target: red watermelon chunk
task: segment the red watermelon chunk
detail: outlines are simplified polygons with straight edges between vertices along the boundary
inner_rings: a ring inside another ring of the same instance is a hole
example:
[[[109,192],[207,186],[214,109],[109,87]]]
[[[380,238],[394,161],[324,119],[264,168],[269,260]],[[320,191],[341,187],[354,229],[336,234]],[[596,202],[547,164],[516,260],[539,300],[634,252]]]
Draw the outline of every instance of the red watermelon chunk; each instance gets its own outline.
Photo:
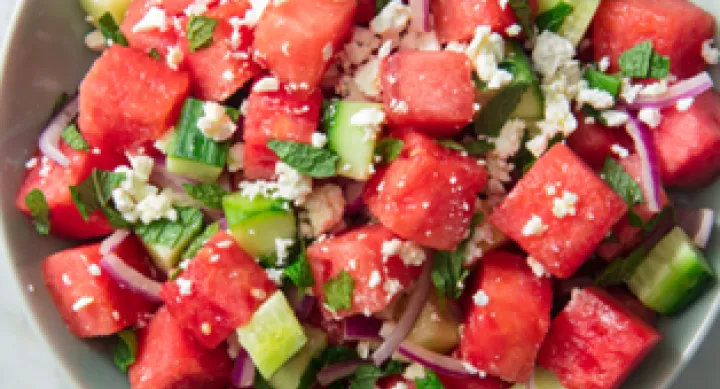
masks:
[[[162,288],[161,295],[170,312],[185,329],[192,333],[201,345],[208,348],[215,348],[222,342],[237,328],[248,322],[257,309],[276,289],[275,284],[268,278],[266,273],[253,259],[238,246],[230,235],[224,232],[218,232],[207,242],[203,248],[190,263],[187,269],[174,281],[167,282]]]
[[[540,365],[556,374],[563,385],[569,389],[613,389],[618,387],[635,367],[652,349],[659,341],[661,337],[657,331],[631,313],[618,301],[602,290],[593,287],[585,289],[573,289],[571,301],[553,321],[548,335],[541,349],[538,359]]]
[[[288,0],[281,3],[271,3],[265,11],[256,28],[254,46],[256,59],[267,66],[281,81],[296,89],[311,91],[317,87],[334,53],[341,48],[351,29],[358,2],[354,0]]]
[[[440,39],[444,43],[452,41],[468,41],[473,38],[477,26],[484,25],[490,26],[494,32],[506,34],[506,28],[519,22],[509,4],[502,8],[499,0],[436,0],[431,2],[434,21],[434,25]],[[537,11],[537,1],[530,0],[530,5],[533,10]]]
[[[375,174],[368,183],[362,197],[372,213],[384,226],[406,239],[412,240],[424,246],[442,250],[453,250],[467,235],[470,222],[475,210],[476,197],[487,181],[487,174],[484,168],[471,158],[464,157],[453,151],[440,146],[431,139],[418,133],[409,132],[402,136],[405,142],[403,153],[387,167]]]
[[[154,310],[155,306],[144,297],[122,287],[106,272],[99,267],[101,256],[98,243],[65,250],[50,256],[43,263],[43,277],[49,292],[60,314],[72,332],[79,337],[92,337],[112,335],[127,327],[142,323]],[[116,249],[116,254],[128,264],[145,275],[150,276],[149,258],[137,238],[129,237]]]
[[[474,114],[475,90],[471,76],[471,68],[466,55],[454,52],[408,51],[392,55],[385,59],[382,65],[383,103],[389,124],[397,127],[410,126],[432,135],[441,136],[454,136],[471,122]]]
[[[445,389],[505,389],[509,388],[511,384],[502,381],[493,377],[480,378],[482,377],[456,377],[447,375],[437,374],[438,377]],[[414,380],[410,380],[406,379],[401,376],[394,376],[379,380],[378,383],[380,389],[416,389],[417,387]],[[403,384],[408,386],[401,386]]]
[[[326,319],[351,316],[355,314],[370,314],[382,311],[408,288],[421,271],[422,266],[410,266],[405,264],[397,254],[384,258],[382,252],[383,243],[397,239],[397,236],[383,226],[376,224],[355,229],[335,237],[313,243],[307,250],[307,256],[315,278],[314,294],[318,296],[323,307],[326,301],[323,286],[327,281],[335,277],[344,270],[355,280],[352,307],[332,313],[323,309]]]
[[[93,147],[106,145],[108,149],[124,151],[131,147],[160,138],[176,121],[183,103],[188,94],[189,84],[187,74],[171,70],[162,62],[150,58],[147,54],[137,50],[114,45],[97,60],[86,76],[80,87],[80,112],[78,123],[82,134]]]
[[[205,100],[224,101],[245,85],[251,79],[260,73],[260,67],[251,59],[252,55],[250,47],[253,39],[253,32],[248,26],[240,26],[237,30],[238,37],[235,48],[233,41],[234,28],[230,23],[231,18],[242,18],[250,7],[248,0],[233,0],[221,4],[207,12],[205,16],[218,20],[218,24],[213,33],[213,42],[209,47],[190,53],[187,43],[187,39],[183,39],[186,55],[185,68],[190,75],[193,93],[197,97]]]
[[[132,389],[224,389],[230,386],[232,363],[225,348],[221,347],[212,350],[208,350],[199,346],[192,337],[188,337],[181,325],[165,308],[161,308],[150,322],[149,326],[139,331],[137,361],[129,368],[129,378]]]
[[[552,287],[549,279],[536,277],[521,256],[501,251],[492,251],[483,257],[479,274],[472,290],[473,301],[467,314],[459,348],[461,358],[482,371],[508,381],[527,382],[534,367],[537,353],[550,325],[550,314],[552,306]]]
[[[312,135],[318,128],[322,103],[322,93],[318,90],[309,95],[290,92],[281,87],[277,92],[260,92],[253,89],[247,101],[247,114],[244,125],[244,139],[245,143],[244,166],[245,177],[251,179],[266,179],[273,176],[275,164],[279,160],[274,152],[268,149],[266,145],[269,140],[274,139],[298,142],[310,144],[312,140]]]
[[[627,50],[642,42],[651,40],[656,51],[662,55],[670,58],[671,73],[681,78],[687,78],[693,76],[704,69],[706,64],[701,55],[703,42],[708,39],[712,39],[715,33],[715,24],[714,17],[689,1],[683,0],[603,0],[595,15],[593,26],[594,60],[599,61],[607,55],[610,59],[610,72],[619,71],[619,58]]]
[[[617,157],[617,154],[612,150],[614,145],[620,146],[625,149],[631,154],[635,148],[632,140],[623,128],[609,128],[597,123],[585,123],[585,114],[577,114],[578,118],[578,128],[568,137],[567,142],[568,146],[581,158],[590,166],[597,171],[601,170],[607,157]]]
[[[34,166],[28,172],[16,198],[16,207],[30,217],[31,213],[25,202],[26,196],[34,189],[38,189],[43,192],[50,211],[51,233],[71,239],[88,239],[109,235],[113,230],[109,223],[99,210],[90,215],[87,223],[82,217],[71,197],[69,186],[74,186],[79,184],[88,177],[94,168],[105,170],[112,170],[125,161],[123,157],[109,151],[100,151],[99,155],[88,152],[77,151],[68,146],[64,141],[60,141],[59,147],[62,152],[70,161],[70,165],[65,168],[46,157],[37,156],[32,158]]]
[[[552,274],[561,278],[568,278],[582,265],[611,229],[627,212],[627,206],[623,199],[617,194],[575,154],[565,144],[557,144],[538,160],[512,190],[506,199],[494,211],[490,218],[491,223],[514,240]],[[573,206],[572,197],[577,198]]]
[[[163,3],[154,0],[133,0],[128,7],[125,18],[120,26],[121,31],[128,41],[130,47],[135,48],[145,53],[149,53],[153,48],[165,57],[168,51],[168,47],[177,45],[179,38],[179,33],[172,19],[173,15],[180,14],[193,0],[181,0],[184,5],[178,13],[173,12],[181,4],[170,4],[169,8],[167,2]],[[152,7],[157,8],[165,12],[166,18],[166,23],[163,29],[164,31],[158,28],[146,29],[141,29],[135,28],[138,24],[147,14]],[[186,18],[181,18],[182,22],[181,25],[186,24]]]
[[[685,111],[679,111],[674,108],[663,111],[663,119],[659,127],[653,131],[655,144],[658,152],[663,183],[669,186],[684,187],[698,187],[709,183],[720,174],[720,94],[714,91],[708,91],[695,99],[689,110]]]

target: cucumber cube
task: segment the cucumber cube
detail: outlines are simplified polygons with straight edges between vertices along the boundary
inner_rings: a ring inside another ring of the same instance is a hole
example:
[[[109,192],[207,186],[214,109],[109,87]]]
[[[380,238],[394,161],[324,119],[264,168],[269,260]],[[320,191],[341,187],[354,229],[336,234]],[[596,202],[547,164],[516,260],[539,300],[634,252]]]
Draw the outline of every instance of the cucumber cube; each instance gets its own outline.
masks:
[[[250,356],[261,374],[265,379],[269,379],[309,341],[293,312],[282,291],[278,290],[257,310],[249,322],[244,326],[237,329],[240,343]]]
[[[324,331],[310,326],[305,326],[305,331],[308,341],[302,349],[286,363],[281,367],[275,373],[269,380],[270,385],[275,389],[297,389],[300,381],[312,360],[320,355],[327,346],[327,336]]]
[[[534,384],[536,389],[566,389],[560,382],[555,374],[543,368],[539,367],[535,367],[534,376]],[[518,383],[513,386],[509,389],[528,389],[528,385],[520,383]]]
[[[565,37],[577,46],[584,36],[593,19],[601,0],[540,0],[539,5],[540,13],[548,11],[562,1],[572,6],[573,10],[571,14],[567,16],[559,30],[558,33]]]
[[[156,221],[148,225],[138,225],[134,230],[148,251],[154,264],[168,274],[177,265],[180,260],[181,255],[190,244],[203,230],[203,215],[201,211],[195,208],[186,207],[178,209],[178,219],[175,221],[164,219]]]
[[[81,6],[88,16],[92,18],[93,24],[97,24],[97,22],[105,13],[109,12],[117,23],[119,25],[124,19],[127,10],[132,0],[78,0]]]

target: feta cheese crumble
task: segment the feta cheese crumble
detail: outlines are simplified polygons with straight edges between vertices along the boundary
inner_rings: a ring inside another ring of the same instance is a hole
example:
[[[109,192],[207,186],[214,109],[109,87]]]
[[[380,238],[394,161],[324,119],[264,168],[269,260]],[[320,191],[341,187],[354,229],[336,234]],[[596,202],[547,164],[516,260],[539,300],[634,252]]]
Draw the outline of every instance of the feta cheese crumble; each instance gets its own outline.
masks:
[[[567,191],[563,191],[563,196],[553,199],[553,207],[552,211],[555,217],[559,218],[563,218],[569,215],[576,216],[576,205],[578,201],[578,197],[575,193]]]
[[[624,125],[629,121],[629,116],[626,112],[620,111],[611,110],[601,111],[601,116],[605,122],[608,127],[619,127]]]
[[[189,296],[193,293],[192,292],[193,281],[180,277],[175,280],[178,287],[179,293],[182,296]]]
[[[380,35],[392,33],[398,33],[404,29],[409,23],[411,15],[411,11],[409,7],[402,4],[402,2],[398,0],[392,0],[372,19],[369,26],[372,32]]]
[[[546,270],[542,264],[532,257],[528,255],[527,259],[527,263],[528,265],[531,269],[534,274],[539,278],[549,276],[549,274]]]
[[[316,237],[331,230],[335,226],[342,221],[346,202],[341,188],[334,184],[326,184],[315,190],[308,196],[303,209],[298,216],[301,221],[301,232],[303,236],[309,238]]]
[[[197,122],[197,126],[205,136],[219,142],[225,141],[231,138],[237,129],[237,126],[227,113],[225,107],[215,102],[209,101],[203,103],[203,116],[200,117]]]
[[[638,113],[638,119],[649,126],[651,128],[657,128],[660,124],[662,119],[662,115],[659,109],[653,108],[642,108]]]
[[[628,150],[622,146],[618,144],[613,144],[611,147],[611,151],[619,157],[622,158],[627,158],[630,154]]]
[[[148,183],[154,164],[153,159],[147,156],[140,155],[138,156],[128,156],[132,168],[125,166],[116,167],[115,172],[125,174],[126,178],[120,185],[112,191],[113,200],[117,209],[126,221],[133,223],[140,221],[145,224],[165,218],[174,221],[178,218],[177,210],[173,206],[173,200],[176,196],[171,189],[167,188],[160,192],[158,188]]]
[[[88,296],[84,296],[77,299],[73,305],[72,304],[72,309],[74,312],[78,312],[85,308],[91,304],[95,301],[93,297]]]
[[[676,109],[679,111],[688,111],[691,107],[694,102],[694,98],[690,97],[691,98],[686,98],[678,100],[676,104]]]
[[[312,135],[311,139],[311,143],[313,147],[319,148],[323,148],[327,143],[327,137],[325,134],[318,132],[314,132]]]
[[[370,275],[370,277],[368,281],[368,287],[372,288],[376,288],[381,283],[382,279],[380,272],[376,270],[373,270]]]
[[[258,92],[275,92],[279,90],[280,84],[277,78],[273,77],[264,77],[255,83],[253,87],[253,91]]]
[[[475,67],[479,79],[487,83],[489,89],[499,89],[511,82],[513,78],[512,74],[505,70],[499,68],[499,64],[504,58],[505,46],[504,41],[501,35],[493,32],[490,26],[482,25],[476,28],[474,36],[472,40],[466,49],[465,52]]]
[[[169,46],[167,49],[166,62],[168,66],[173,70],[177,71],[184,58],[184,54],[178,45],[174,46]]]
[[[294,244],[294,239],[287,239],[275,238],[275,244],[277,261],[277,265],[281,266],[285,264],[289,256],[289,250]]]
[[[548,230],[548,226],[544,224],[541,217],[533,214],[526,224],[524,226],[521,233],[525,236],[532,236],[539,235]]]
[[[153,6],[148,9],[148,10],[141,20],[133,26],[132,30],[134,33],[151,31],[153,30],[157,30],[161,32],[166,32],[168,27],[168,19],[165,11],[157,7]]]
[[[489,296],[482,290],[478,290],[473,296],[473,301],[476,306],[480,306],[483,307],[488,305],[489,303]]]
[[[277,177],[277,181],[270,181],[260,180],[252,182],[250,181],[244,181],[240,183],[240,187],[242,195],[252,198],[259,196],[263,196],[273,198],[280,198],[292,201],[297,205],[303,205],[306,201],[307,197],[312,191],[312,177],[300,173],[288,165],[282,162],[278,162],[275,166],[275,173]]]

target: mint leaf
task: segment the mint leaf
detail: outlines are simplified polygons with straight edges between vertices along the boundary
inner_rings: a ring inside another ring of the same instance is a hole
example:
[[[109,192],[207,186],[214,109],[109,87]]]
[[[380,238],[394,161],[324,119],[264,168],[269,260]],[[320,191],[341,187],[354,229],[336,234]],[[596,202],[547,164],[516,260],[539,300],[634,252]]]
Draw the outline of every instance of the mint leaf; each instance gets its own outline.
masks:
[[[436,374],[432,371],[426,369],[425,377],[415,379],[415,383],[416,389],[445,389],[444,385],[441,382]]]
[[[518,22],[527,36],[531,39],[535,37],[535,32],[533,20],[533,12],[531,8],[528,0],[510,0],[509,3],[510,6],[514,12]]]
[[[89,151],[90,149],[89,145],[80,132],[75,124],[70,124],[61,134],[62,139],[71,147],[75,150],[82,151]]]
[[[377,144],[374,153],[375,155],[380,157],[383,163],[387,164],[391,162],[397,158],[401,153],[404,146],[404,142],[402,140],[390,137],[388,137],[380,140]]]
[[[201,202],[202,204],[211,209],[223,209],[222,198],[228,194],[228,193],[223,187],[216,183],[203,183],[195,185],[189,184],[183,184],[183,187],[190,197]]]
[[[466,152],[466,150],[464,146],[460,143],[452,139],[438,139],[440,140],[436,140],[436,141],[439,145],[449,149],[462,152]]]
[[[330,150],[316,148],[310,145],[303,143],[288,141],[272,140],[268,141],[267,146],[276,153],[281,160],[301,173],[305,174],[318,178],[327,178],[335,176],[337,171],[338,154]]]
[[[605,160],[601,175],[610,187],[619,195],[623,198],[628,205],[630,207],[643,201],[642,191],[640,187],[637,183],[624,169],[617,161],[610,157]]]
[[[205,228],[205,229],[200,235],[195,238],[185,250],[182,256],[182,259],[190,259],[194,258],[197,254],[204,246],[219,230],[219,223],[213,223]]]
[[[138,224],[133,231],[147,244],[151,245],[155,244],[164,246],[174,248],[178,242],[186,241],[196,234],[202,228],[203,216],[202,212],[195,208],[188,207],[178,208],[178,217],[176,221],[165,219],[157,220],[149,224]]]
[[[29,208],[35,229],[42,235],[47,235],[50,231],[49,207],[43,192],[39,189],[35,188],[28,193],[25,198],[25,205]]]
[[[619,63],[622,74],[628,77],[639,78],[665,78],[669,73],[670,62],[668,58],[660,56],[654,49],[651,41],[645,41],[622,53]]]
[[[539,31],[547,31],[558,32],[565,20],[573,11],[573,6],[563,1],[561,1],[552,8],[537,16],[535,22],[538,27]]]
[[[106,13],[102,15],[98,21],[98,26],[101,32],[106,39],[123,46],[128,47],[128,42],[126,38],[121,31],[119,26],[110,12],[106,12]]]
[[[647,249],[643,247],[640,247],[636,249],[625,258],[620,258],[616,259],[599,274],[595,280],[595,284],[599,286],[604,287],[621,284],[631,278],[638,267],[643,261],[648,253]]]
[[[113,359],[116,366],[124,373],[126,373],[131,365],[135,363],[137,354],[137,349],[138,347],[136,334],[131,330],[123,330],[117,334],[119,341],[113,349]]]
[[[612,75],[590,68],[584,73],[584,77],[587,81],[590,88],[602,90],[607,92],[616,98],[620,91],[622,84],[621,78],[617,75]]]
[[[470,156],[477,157],[486,155],[492,151],[495,147],[494,143],[488,141],[483,139],[476,139],[472,140],[469,140],[462,143],[466,150]]]
[[[388,3],[390,3],[390,0],[375,0],[375,6],[376,14],[379,14],[384,7],[387,6]]]
[[[156,60],[161,60],[162,58],[159,52],[156,48],[151,48],[151,49],[148,54],[149,57]]]
[[[352,389],[374,389],[378,380],[381,378],[401,374],[404,369],[405,365],[399,361],[391,360],[387,364],[380,368],[372,364],[363,364],[357,369],[354,375],[349,388]]]
[[[203,16],[192,16],[188,19],[187,28],[187,36],[190,52],[192,52],[209,47],[213,41],[213,32],[218,23],[218,20]]]
[[[467,270],[463,268],[463,265],[467,250],[467,246],[477,225],[482,221],[483,215],[478,213],[473,216],[468,229],[470,235],[458,245],[455,251],[436,251],[433,258],[433,267],[431,277],[437,293],[439,297],[443,297],[451,299],[456,299],[460,297],[463,291],[462,284],[469,274]]]
[[[69,189],[73,200],[84,220],[87,221],[92,213],[99,209],[107,216],[109,215],[108,219],[115,228],[125,228],[130,225],[120,217],[116,210],[110,206],[110,201],[112,197],[112,191],[122,183],[126,178],[126,174],[105,171],[94,168],[91,174],[77,186],[70,186]]]
[[[347,271],[343,270],[335,277],[327,281],[323,286],[326,298],[326,304],[331,310],[350,309],[352,305],[352,300],[355,282],[354,280]]]
[[[303,250],[298,257],[296,261],[286,268],[284,270],[284,275],[290,279],[295,285],[301,288],[306,287],[310,287],[314,285],[315,281],[312,269],[307,259],[305,251]]]
[[[317,374],[324,368],[329,365],[359,358],[356,351],[345,346],[330,346],[323,351],[318,357],[313,359],[303,374],[297,387],[297,389],[309,389],[314,388],[317,382]],[[334,389],[336,388],[332,385],[327,388]],[[343,389],[345,387],[340,385],[339,389]]]

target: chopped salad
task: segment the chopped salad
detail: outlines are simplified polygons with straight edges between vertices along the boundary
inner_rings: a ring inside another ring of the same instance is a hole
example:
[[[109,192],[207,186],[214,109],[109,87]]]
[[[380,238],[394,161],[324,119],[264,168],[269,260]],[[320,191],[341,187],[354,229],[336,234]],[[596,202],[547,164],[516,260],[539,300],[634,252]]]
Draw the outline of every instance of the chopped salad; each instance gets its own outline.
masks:
[[[52,234],[78,242],[78,246],[53,254],[42,263],[47,289],[69,329],[80,338],[112,337],[114,364],[129,376],[131,389],[324,388],[381,389],[616,389],[663,337],[653,326],[663,317],[681,314],[716,278],[703,250],[710,238],[715,211],[676,205],[665,189],[701,187],[720,176],[720,97],[707,70],[720,62],[720,52],[713,43],[717,22],[708,12],[683,0],[79,0],[93,29],[84,40],[89,49],[101,52],[76,92],[61,98],[39,140],[39,151],[26,163],[27,174],[17,196],[17,208],[28,215],[39,235]]]

